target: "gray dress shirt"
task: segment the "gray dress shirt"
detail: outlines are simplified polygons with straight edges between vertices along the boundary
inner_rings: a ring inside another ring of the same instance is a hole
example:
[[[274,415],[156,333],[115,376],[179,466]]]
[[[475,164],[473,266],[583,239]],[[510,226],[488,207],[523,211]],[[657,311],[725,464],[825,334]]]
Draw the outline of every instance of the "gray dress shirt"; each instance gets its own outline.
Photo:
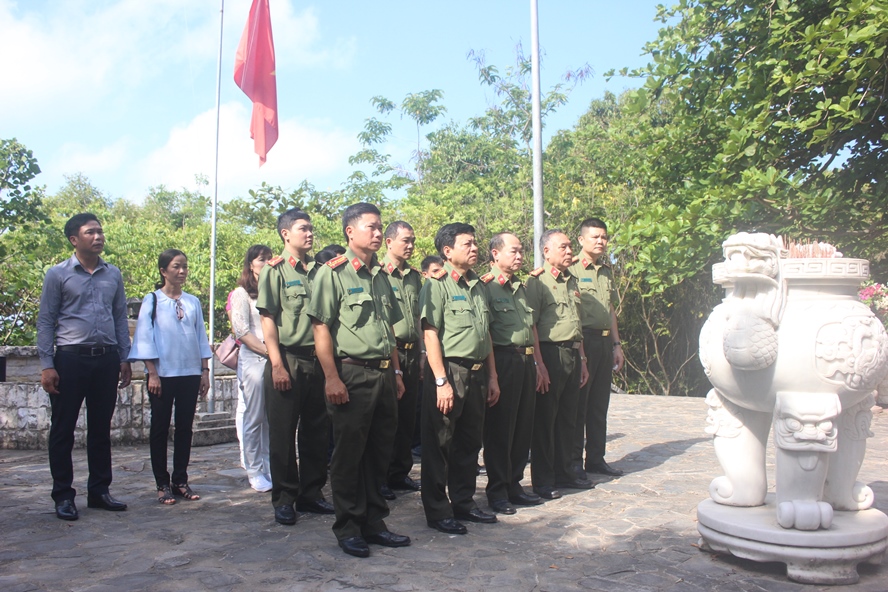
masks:
[[[54,346],[77,345],[101,347],[106,346],[117,346],[121,361],[125,361],[129,358],[130,342],[126,313],[126,301],[122,276],[119,269],[99,258],[98,264],[92,275],[85,270],[74,254],[70,258],[51,268],[45,277],[37,323],[37,346],[42,369],[53,368]]]

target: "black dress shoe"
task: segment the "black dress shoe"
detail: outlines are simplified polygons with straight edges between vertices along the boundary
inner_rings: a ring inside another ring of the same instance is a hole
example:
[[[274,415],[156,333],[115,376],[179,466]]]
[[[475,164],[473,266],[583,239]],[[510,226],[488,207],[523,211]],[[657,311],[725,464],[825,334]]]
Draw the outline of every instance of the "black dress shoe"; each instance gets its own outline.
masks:
[[[574,479],[574,480],[556,483],[556,487],[562,489],[592,489],[596,486],[592,482],[588,480]]]
[[[546,487],[533,488],[534,492],[544,499],[553,500],[561,498],[562,496],[561,492],[555,488],[546,486]]]
[[[477,507],[467,512],[455,512],[454,517],[459,520],[480,523],[496,523],[497,519],[495,515],[484,511]]]
[[[447,518],[440,520],[431,520],[427,521],[428,526],[446,534],[453,534],[462,535],[467,533],[467,530],[465,526],[453,518]]]
[[[382,484],[384,485],[380,485],[379,490],[380,495],[386,500],[391,501],[396,499],[396,495],[392,490],[387,484]]]
[[[296,514],[292,505],[282,505],[274,508],[275,521],[283,525],[294,525],[296,522]]]
[[[390,480],[388,485],[391,490],[408,491],[421,491],[421,483],[408,476],[401,479]]]
[[[612,467],[604,461],[600,461],[602,462],[586,465],[585,472],[589,473],[602,474],[612,476],[620,476],[624,475],[624,471]]]
[[[365,558],[370,556],[370,552],[366,540],[360,536],[354,536],[339,541],[338,543],[341,549],[347,554],[357,557]]]
[[[365,536],[364,538],[367,544],[375,544],[388,547],[402,547],[409,546],[411,543],[409,536],[399,535],[386,530],[375,534]]]
[[[503,499],[499,499],[488,502],[490,507],[494,512],[501,514],[513,515],[517,512],[515,508],[508,500]]]
[[[70,521],[74,521],[78,519],[79,515],[78,511],[73,500],[62,500],[56,504],[55,508],[56,516],[60,519]]]
[[[514,505],[527,506],[533,506],[542,504],[543,502],[542,498],[538,495],[525,492],[509,497],[509,501]]]
[[[295,508],[301,512],[308,512],[318,514],[334,514],[335,512],[333,505],[322,498],[311,501],[298,501]]]
[[[87,497],[88,507],[102,509],[110,511],[125,511],[127,508],[127,504],[119,501],[114,498],[108,492],[97,496],[90,494]]]

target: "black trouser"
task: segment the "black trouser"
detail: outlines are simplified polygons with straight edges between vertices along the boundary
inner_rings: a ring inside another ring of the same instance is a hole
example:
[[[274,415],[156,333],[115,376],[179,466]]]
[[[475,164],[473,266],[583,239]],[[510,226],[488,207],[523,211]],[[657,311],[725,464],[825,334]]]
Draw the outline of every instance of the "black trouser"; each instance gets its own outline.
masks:
[[[190,459],[193,430],[193,423],[200,386],[201,375],[174,377],[160,377],[161,387],[161,396],[148,393],[151,409],[151,420],[149,441],[152,467],[157,487],[161,487],[173,484],[182,485],[188,483],[187,469]],[[175,405],[175,428],[172,479],[167,469],[168,442],[170,423]]]
[[[273,506],[292,505],[298,501],[312,502],[322,498],[322,490],[327,478],[327,450],[329,434],[329,421],[326,410],[323,373],[315,357],[295,354],[281,347],[281,358],[290,375],[291,387],[288,391],[279,391],[274,388],[271,372],[271,363],[266,364],[265,375],[265,406],[269,427],[269,465],[271,473],[272,491],[271,501]],[[299,455],[296,454],[297,427]]]
[[[437,389],[431,369],[426,361],[423,401],[421,484],[421,496],[427,521],[436,521],[453,517],[454,512],[469,512],[477,507],[473,498],[476,487],[477,465],[478,455],[481,445],[488,388],[487,384],[488,374],[486,365],[475,371],[454,362],[445,360],[445,367],[448,380],[454,389],[453,409],[446,416],[437,408]]]
[[[531,443],[534,417],[536,378],[533,356],[517,352],[513,347],[507,350],[495,349],[495,360],[501,397],[494,406],[487,408],[485,413],[483,442],[484,448],[484,460],[488,475],[487,496],[490,503],[525,493],[519,483],[523,478]]]
[[[613,366],[613,345],[611,336],[602,336],[599,331],[584,331],[584,347],[589,375],[589,380],[580,391],[577,415],[579,419],[576,425],[575,438],[572,450],[572,460],[574,464],[582,466],[584,445],[585,440],[586,467],[603,461],[605,454],[607,427],[607,418],[611,389]]]
[[[550,384],[548,392],[537,396],[532,442],[531,466],[533,488],[553,487],[558,483],[572,481],[576,478],[572,470],[571,454],[574,439],[579,388],[580,366],[580,350],[548,342],[542,342],[541,347],[541,355],[550,376]]]
[[[58,351],[54,359],[54,367],[59,376],[59,394],[50,396],[52,414],[48,446],[49,464],[53,480],[52,497],[56,503],[75,499],[76,491],[72,486],[73,476],[72,450],[74,443],[74,433],[81,407],[85,399],[87,408],[87,452],[89,472],[87,491],[95,496],[107,493],[112,479],[110,425],[116,402],[120,368],[120,360],[117,351],[94,357],[81,356],[76,353]]]
[[[412,349],[398,351],[400,368],[403,372],[403,379],[405,391],[402,397],[398,402],[398,423],[387,478],[391,481],[401,480],[408,476],[413,466],[412,443],[416,418],[416,404],[418,396],[419,376],[419,344],[417,342]]]
[[[398,420],[398,410],[393,369],[381,370],[337,362],[337,368],[348,393],[348,402],[340,405],[326,404],[332,423],[335,442],[330,475],[336,519],[333,526],[334,535],[340,540],[356,536],[368,536],[387,530],[383,519],[390,514],[386,502],[379,492],[379,487],[388,465]]]

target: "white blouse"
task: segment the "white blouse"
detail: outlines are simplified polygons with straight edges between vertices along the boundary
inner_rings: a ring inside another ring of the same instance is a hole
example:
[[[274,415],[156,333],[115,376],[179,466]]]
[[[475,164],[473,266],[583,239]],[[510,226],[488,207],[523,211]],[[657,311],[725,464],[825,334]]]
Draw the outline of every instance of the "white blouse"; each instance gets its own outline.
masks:
[[[230,298],[231,306],[231,318],[232,330],[236,339],[240,339],[245,334],[250,333],[257,337],[260,341],[264,341],[261,325],[261,318],[256,305],[257,300],[249,297],[247,292],[243,287],[239,287],[232,291]]]

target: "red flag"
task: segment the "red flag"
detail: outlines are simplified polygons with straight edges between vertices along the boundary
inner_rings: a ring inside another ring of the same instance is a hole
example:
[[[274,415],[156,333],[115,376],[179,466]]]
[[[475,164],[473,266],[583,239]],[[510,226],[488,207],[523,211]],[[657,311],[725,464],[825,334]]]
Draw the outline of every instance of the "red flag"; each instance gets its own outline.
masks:
[[[254,148],[260,159],[260,166],[265,163],[267,154],[278,139],[278,127],[275,58],[268,0],[253,0],[249,16],[235,58],[234,81],[253,102],[253,110],[250,128],[251,136],[254,140]]]

